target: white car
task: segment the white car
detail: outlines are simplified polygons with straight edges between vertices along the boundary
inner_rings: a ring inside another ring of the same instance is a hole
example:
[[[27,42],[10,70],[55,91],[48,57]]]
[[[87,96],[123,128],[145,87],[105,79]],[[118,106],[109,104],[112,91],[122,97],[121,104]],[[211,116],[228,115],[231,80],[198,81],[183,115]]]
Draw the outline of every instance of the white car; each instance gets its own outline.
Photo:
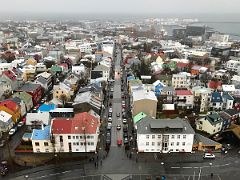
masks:
[[[127,123],[127,119],[124,118],[123,121],[124,125],[125,124]]]
[[[20,121],[22,122],[19,122],[17,126],[20,127],[22,127],[24,124],[24,122]]]
[[[205,159],[215,159],[215,155],[210,153],[205,153],[203,157]]]
[[[17,130],[13,128],[13,130],[12,128],[9,132],[9,135],[14,135],[16,131]]]
[[[108,117],[108,122],[112,122],[112,117]]]
[[[112,112],[112,108],[109,108],[109,112],[113,113]]]

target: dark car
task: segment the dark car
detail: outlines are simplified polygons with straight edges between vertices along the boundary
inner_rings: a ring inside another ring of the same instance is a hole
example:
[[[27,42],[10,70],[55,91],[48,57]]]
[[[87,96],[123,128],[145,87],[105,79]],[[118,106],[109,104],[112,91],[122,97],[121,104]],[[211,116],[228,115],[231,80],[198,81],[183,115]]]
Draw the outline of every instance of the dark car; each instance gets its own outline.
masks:
[[[124,144],[128,144],[129,141],[127,137],[125,137],[123,141],[124,141]]]
[[[107,137],[106,140],[106,144],[109,145],[111,144],[111,137]]]
[[[123,126],[123,131],[126,132],[128,132],[128,126],[126,125]]]
[[[7,161],[1,161],[0,168],[0,170],[1,176],[5,176],[8,172],[8,168]]]
[[[126,132],[124,132],[123,135],[124,139],[126,137],[128,137],[128,133]]]

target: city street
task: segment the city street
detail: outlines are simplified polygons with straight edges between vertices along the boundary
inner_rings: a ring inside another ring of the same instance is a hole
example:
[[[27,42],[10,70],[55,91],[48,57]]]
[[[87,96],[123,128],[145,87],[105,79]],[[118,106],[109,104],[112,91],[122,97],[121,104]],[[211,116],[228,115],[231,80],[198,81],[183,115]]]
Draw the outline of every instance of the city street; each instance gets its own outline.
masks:
[[[55,166],[53,165],[35,168],[19,172],[12,176],[14,180],[35,179],[62,179],[66,180],[77,179],[111,179],[115,180],[128,179],[136,179],[136,180],[149,178],[156,179],[156,177],[166,176],[166,180],[226,180],[224,179],[238,180],[240,175],[239,170],[240,161],[238,152],[234,152],[224,155],[216,153],[216,160],[203,160],[202,155],[204,153],[180,154],[179,153],[165,154],[152,153],[138,154],[134,153],[130,159],[128,152],[124,150],[124,145],[119,147],[117,144],[117,138],[123,138],[123,130],[117,130],[116,127],[119,123],[123,127],[122,121],[115,115],[120,112],[120,119],[121,119],[122,106],[121,91],[121,83],[120,71],[121,53],[118,47],[117,50],[117,58],[115,62],[115,76],[114,89],[112,103],[112,107],[113,111],[112,116],[111,143],[110,150],[106,157],[100,154],[100,161],[97,166],[92,162],[86,162],[83,166],[83,162],[72,162]],[[104,115],[108,115],[108,108],[106,108]]]

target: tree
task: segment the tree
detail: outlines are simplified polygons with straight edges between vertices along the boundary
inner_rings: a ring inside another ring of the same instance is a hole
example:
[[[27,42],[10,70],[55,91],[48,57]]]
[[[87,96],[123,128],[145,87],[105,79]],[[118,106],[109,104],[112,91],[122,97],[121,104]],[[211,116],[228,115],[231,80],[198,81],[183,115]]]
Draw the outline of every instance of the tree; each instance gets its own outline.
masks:
[[[150,75],[151,73],[151,71],[149,65],[144,62],[144,60],[142,60],[141,63],[140,70],[140,74],[143,75]]]
[[[59,98],[62,102],[63,106],[64,107],[68,99],[66,95],[67,94],[61,94]]]
[[[45,65],[47,69],[52,67],[52,66],[56,64],[54,61],[44,61],[44,65]]]

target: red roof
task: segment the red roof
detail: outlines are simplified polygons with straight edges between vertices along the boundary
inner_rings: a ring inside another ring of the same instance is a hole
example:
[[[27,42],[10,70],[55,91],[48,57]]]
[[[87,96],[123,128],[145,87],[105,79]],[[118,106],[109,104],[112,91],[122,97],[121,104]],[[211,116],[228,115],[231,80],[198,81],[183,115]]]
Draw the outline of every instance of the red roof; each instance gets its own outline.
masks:
[[[179,62],[175,65],[180,68],[188,67],[189,65],[189,63],[185,63]]]
[[[208,83],[208,87],[212,89],[216,89],[223,84],[219,81],[211,81]]]
[[[73,118],[59,118],[53,119],[52,124],[52,133],[55,134],[95,134],[98,126],[99,126],[99,120],[93,116],[87,113],[88,112],[85,112],[76,114],[75,115]]]
[[[13,111],[14,112],[18,110],[19,108],[18,104],[16,102],[9,100],[5,100],[1,102],[0,101],[0,106],[4,106]]]
[[[189,90],[176,90],[175,93],[176,91],[176,95],[193,95],[191,91]]]
[[[12,71],[8,70],[9,71],[3,71],[2,74],[6,75],[8,78],[14,81],[16,80],[16,76]]]

